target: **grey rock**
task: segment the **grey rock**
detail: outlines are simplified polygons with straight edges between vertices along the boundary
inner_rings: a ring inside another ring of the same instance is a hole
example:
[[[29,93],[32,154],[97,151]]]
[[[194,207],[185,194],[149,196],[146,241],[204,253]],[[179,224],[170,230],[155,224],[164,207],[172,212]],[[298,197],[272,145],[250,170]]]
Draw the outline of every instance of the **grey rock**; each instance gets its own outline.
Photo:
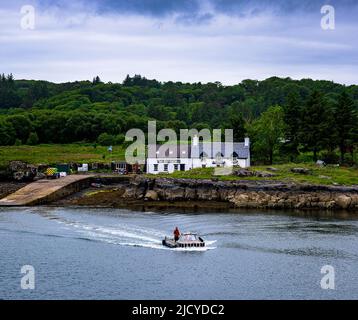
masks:
[[[157,192],[153,190],[149,190],[145,195],[145,200],[150,200],[155,201],[159,200],[159,197]]]
[[[275,181],[252,181],[246,180],[224,181],[200,180],[190,179],[158,178],[154,179],[147,178],[140,181],[129,181],[129,183],[124,189],[125,191],[121,197],[137,199],[172,201],[222,201],[231,203],[234,207],[255,208],[268,208],[283,209],[287,208],[310,209],[328,209],[332,210],[339,209],[355,210],[358,209],[358,186],[336,186],[286,183]]]
[[[254,172],[250,171],[246,169],[239,169],[235,171],[234,170],[234,174],[237,176],[242,177],[247,177],[254,176]]]
[[[352,198],[348,196],[344,195],[339,195],[335,200],[336,203],[340,208],[345,209],[349,208],[350,205],[352,201]]]
[[[317,160],[316,162],[316,166],[317,165],[322,167],[327,165],[326,164],[323,160]]]
[[[331,177],[323,175],[319,175],[319,178],[324,179],[331,179]]]
[[[306,175],[311,173],[312,172],[308,169],[304,168],[293,168],[292,167],[291,172],[301,174],[306,174]]]
[[[20,161],[10,161],[9,166],[9,170],[15,172],[20,171],[24,171],[26,170],[28,165],[27,164],[27,163]]]
[[[255,174],[255,176],[260,177],[272,177],[277,175],[274,174],[269,172],[261,171],[256,171]]]

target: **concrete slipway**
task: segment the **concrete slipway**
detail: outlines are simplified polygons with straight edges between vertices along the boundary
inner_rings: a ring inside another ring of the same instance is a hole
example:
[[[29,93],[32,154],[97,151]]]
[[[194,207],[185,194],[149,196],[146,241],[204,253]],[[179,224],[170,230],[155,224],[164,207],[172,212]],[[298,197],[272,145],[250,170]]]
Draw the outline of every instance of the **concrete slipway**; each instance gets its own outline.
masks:
[[[73,193],[79,191],[90,184],[94,175],[70,175],[59,179],[47,180],[41,180],[31,183],[0,200],[0,206],[23,206],[36,205],[48,203]]]

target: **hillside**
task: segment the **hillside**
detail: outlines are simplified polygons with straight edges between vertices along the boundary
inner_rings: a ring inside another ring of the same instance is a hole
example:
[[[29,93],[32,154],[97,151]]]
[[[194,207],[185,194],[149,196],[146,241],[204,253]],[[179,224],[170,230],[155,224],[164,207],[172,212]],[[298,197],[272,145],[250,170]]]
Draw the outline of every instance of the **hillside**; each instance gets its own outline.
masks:
[[[57,84],[44,81],[22,80],[15,80],[12,75],[2,75],[0,81],[0,145],[42,144],[83,142],[105,144],[123,144],[125,132],[132,128],[146,129],[148,120],[157,119],[157,128],[172,128],[178,132],[180,128],[234,128],[236,141],[248,134],[252,138],[254,155],[254,159],[270,162],[284,155],[290,160],[307,151],[312,152],[315,159],[318,152],[325,150],[331,153],[340,150],[342,162],[346,154],[350,154],[350,162],[354,161],[354,149],[357,141],[356,130],[356,112],[358,104],[358,86],[354,85],[348,87],[328,81],[316,81],[309,79],[296,80],[273,77],[262,81],[245,80],[235,86],[224,86],[219,83],[193,83],[169,82],[163,83],[138,76],[128,77],[121,83],[103,83],[98,76],[91,81],[85,81]],[[266,119],[275,119],[269,128],[265,128]],[[336,120],[336,115],[342,115],[340,122]],[[290,142],[280,146],[279,141]],[[341,95],[346,95],[345,102]],[[346,107],[345,113],[340,112]]]

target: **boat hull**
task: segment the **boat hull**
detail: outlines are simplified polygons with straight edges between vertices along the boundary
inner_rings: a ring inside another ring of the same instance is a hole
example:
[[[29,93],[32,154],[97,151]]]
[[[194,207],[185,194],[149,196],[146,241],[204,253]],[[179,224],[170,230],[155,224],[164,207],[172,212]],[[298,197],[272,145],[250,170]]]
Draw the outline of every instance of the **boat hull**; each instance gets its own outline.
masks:
[[[202,238],[198,237],[200,238],[196,241],[187,241],[189,242],[181,241],[175,241],[175,240],[171,238],[166,237],[164,238],[166,239],[162,240],[162,244],[170,248],[193,248],[197,247],[197,248],[201,247],[205,247],[205,242]]]

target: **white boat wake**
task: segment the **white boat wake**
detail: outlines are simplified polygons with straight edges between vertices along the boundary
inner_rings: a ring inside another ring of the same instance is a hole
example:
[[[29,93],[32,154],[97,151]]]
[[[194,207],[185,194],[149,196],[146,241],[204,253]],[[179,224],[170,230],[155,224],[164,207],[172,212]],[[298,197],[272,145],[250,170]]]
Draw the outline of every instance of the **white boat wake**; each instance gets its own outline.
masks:
[[[87,224],[80,222],[59,221],[57,222],[62,223],[67,227],[81,234],[81,238],[84,238],[90,240],[100,241],[117,245],[135,247],[140,247],[163,250],[180,251],[206,251],[216,249],[216,247],[212,246],[217,240],[212,240],[206,241],[206,247],[176,248],[169,248],[162,245],[162,240],[165,236],[163,232],[154,229],[144,228],[136,226],[131,226],[123,224],[118,224],[112,227]]]

